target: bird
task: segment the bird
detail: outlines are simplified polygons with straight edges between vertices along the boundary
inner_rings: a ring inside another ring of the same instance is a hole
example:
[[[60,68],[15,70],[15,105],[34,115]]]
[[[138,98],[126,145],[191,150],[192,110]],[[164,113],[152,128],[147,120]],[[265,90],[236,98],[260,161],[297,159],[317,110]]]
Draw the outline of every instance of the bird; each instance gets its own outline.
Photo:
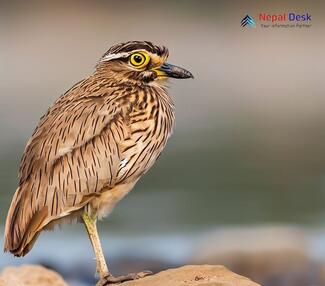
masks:
[[[59,97],[41,118],[26,146],[20,163],[18,187],[14,195],[7,215],[4,238],[4,250],[10,252],[16,256],[24,256],[30,251],[42,230],[51,230],[57,225],[78,221],[84,223],[96,257],[96,272],[99,277],[98,286],[138,279],[152,274],[149,270],[115,277],[107,267],[97,229],[97,221],[109,215],[119,201],[129,193],[138,181],[153,165],[160,155],[172,133],[175,118],[173,101],[168,92],[167,79],[172,78],[183,79],[194,78],[190,71],[166,62],[170,51],[164,46],[159,46],[147,41],[129,41],[114,45],[100,58],[92,74],[74,85],[69,90]]]

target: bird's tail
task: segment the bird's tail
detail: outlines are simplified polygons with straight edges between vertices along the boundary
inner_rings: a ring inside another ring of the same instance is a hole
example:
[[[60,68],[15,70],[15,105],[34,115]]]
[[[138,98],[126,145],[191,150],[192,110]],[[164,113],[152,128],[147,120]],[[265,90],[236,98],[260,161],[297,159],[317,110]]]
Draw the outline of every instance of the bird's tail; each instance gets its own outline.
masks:
[[[39,233],[38,229],[40,225],[44,220],[46,216],[47,212],[47,207],[33,214],[29,214],[25,205],[29,200],[23,197],[26,196],[26,192],[19,187],[18,187],[12,200],[8,213],[5,226],[4,243],[4,252],[8,251],[17,256],[23,256],[29,252],[33,245]]]

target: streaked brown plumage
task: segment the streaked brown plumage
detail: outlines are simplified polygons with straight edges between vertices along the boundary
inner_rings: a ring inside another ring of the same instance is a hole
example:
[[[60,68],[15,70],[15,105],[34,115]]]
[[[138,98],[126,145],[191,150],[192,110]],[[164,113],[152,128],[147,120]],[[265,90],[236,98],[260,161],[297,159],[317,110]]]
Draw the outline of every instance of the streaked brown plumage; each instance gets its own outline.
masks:
[[[165,63],[169,51],[164,47],[156,46],[149,42],[134,41],[113,46],[101,59],[92,75],[76,84],[55,102],[41,119],[25,149],[19,172],[19,186],[12,201],[7,218],[5,232],[5,251],[9,251],[18,256],[23,256],[30,250],[37,237],[42,230],[75,218],[83,217],[91,238],[92,233],[83,215],[92,218],[89,223],[95,222],[97,217],[101,217],[110,213],[117,202],[129,192],[138,180],[154,163],[163,149],[172,130],[174,120],[173,103],[162,83],[162,79],[169,77],[184,78],[193,77],[185,70]],[[97,269],[101,276],[113,276],[104,269],[104,263],[98,263]],[[97,256],[96,247],[92,239],[95,250]],[[139,65],[140,61],[146,61]]]

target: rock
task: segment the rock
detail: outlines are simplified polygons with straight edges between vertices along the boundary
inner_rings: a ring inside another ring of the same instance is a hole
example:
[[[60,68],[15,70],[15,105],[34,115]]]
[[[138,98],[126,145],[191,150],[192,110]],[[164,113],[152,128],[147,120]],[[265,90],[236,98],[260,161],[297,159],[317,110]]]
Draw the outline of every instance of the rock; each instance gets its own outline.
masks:
[[[17,267],[8,267],[3,270],[0,276],[0,286],[15,286],[13,285],[22,286],[68,286],[64,281],[60,275],[53,271],[45,268],[41,266],[33,265],[24,265]]]
[[[260,286],[259,284],[255,283],[248,279],[232,272],[223,266],[217,265],[191,265],[178,268],[166,270],[154,275],[137,280],[123,283],[123,286],[196,286]],[[25,265],[26,266],[14,267],[8,267],[1,273],[0,280],[0,286],[11,286],[15,285],[20,286],[68,286],[58,274],[41,266]]]
[[[160,286],[259,286],[259,284],[253,282],[247,278],[234,273],[229,270],[223,266],[217,265],[189,265],[178,268],[166,270],[152,276],[150,276],[137,280],[123,283],[123,286],[153,286],[151,285]]]

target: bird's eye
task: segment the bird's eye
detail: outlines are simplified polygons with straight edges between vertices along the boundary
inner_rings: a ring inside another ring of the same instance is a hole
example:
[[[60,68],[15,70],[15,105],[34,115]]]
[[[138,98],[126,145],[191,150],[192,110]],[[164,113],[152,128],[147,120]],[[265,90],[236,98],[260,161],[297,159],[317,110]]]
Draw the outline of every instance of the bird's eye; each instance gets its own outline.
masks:
[[[130,64],[135,67],[140,69],[141,68],[145,67],[149,63],[150,59],[149,55],[148,55],[144,53],[139,53],[139,52],[131,55],[130,60]]]

